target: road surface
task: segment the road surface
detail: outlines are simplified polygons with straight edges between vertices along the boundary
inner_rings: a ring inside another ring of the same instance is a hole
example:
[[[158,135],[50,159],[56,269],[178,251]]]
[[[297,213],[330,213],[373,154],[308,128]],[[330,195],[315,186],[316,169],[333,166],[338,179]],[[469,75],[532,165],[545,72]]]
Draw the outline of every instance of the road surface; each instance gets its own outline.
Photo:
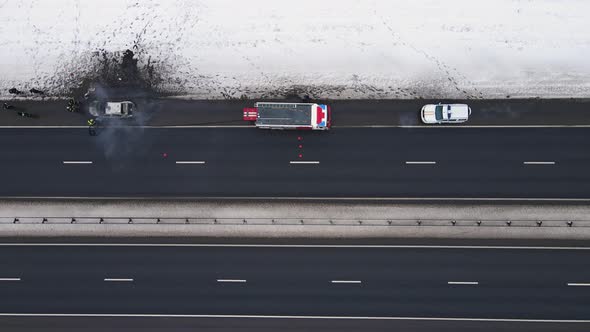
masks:
[[[429,128],[336,128],[329,132],[294,132],[268,131],[252,128],[115,128],[99,129],[99,135],[91,138],[86,129],[4,129],[0,131],[0,197],[11,197],[313,197],[450,199],[457,198],[513,199],[517,198],[590,199],[590,128]]]
[[[0,270],[0,316],[85,317],[137,317],[292,319],[317,319],[398,320],[483,321],[511,323],[590,323],[590,267],[587,263],[590,258],[590,249],[578,247],[481,247],[415,246],[227,245],[197,245],[151,244],[120,245],[4,244],[0,245],[0,254],[3,260]]]
[[[446,102],[469,104],[473,110],[468,123],[472,125],[590,125],[590,118],[587,111],[590,106],[590,100],[586,99],[502,99],[500,100],[450,100]],[[136,113],[137,119],[128,122],[134,125],[166,126],[175,125],[214,126],[240,126],[247,125],[242,119],[242,107],[252,107],[254,100],[240,101],[226,101],[167,99],[139,99],[131,98],[137,105],[140,112]],[[424,104],[442,102],[446,100],[432,100],[412,99],[410,100],[349,100],[327,101],[333,108],[333,123],[335,127],[383,125],[396,126],[422,125],[419,116],[419,111]],[[83,114],[74,114],[66,112],[66,100],[15,100],[7,102],[15,106],[15,111],[0,111],[0,126],[25,126],[54,125],[85,126],[88,116]],[[16,111],[25,111],[38,116],[38,120],[18,117]],[[126,95],[123,99],[130,99]],[[301,101],[295,99],[291,102]]]

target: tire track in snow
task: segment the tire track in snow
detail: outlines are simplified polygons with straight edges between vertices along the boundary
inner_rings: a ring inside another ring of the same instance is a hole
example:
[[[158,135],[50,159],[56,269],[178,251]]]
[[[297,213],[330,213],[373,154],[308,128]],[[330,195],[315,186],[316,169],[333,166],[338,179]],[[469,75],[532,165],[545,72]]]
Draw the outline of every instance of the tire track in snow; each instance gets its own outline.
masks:
[[[483,93],[473,86],[473,82],[469,81],[465,76],[459,73],[457,69],[446,64],[445,62],[410,43],[402,39],[387,22],[384,17],[380,15],[375,11],[375,16],[379,17],[382,23],[390,33],[395,41],[395,44],[399,44],[407,47],[411,49],[415,52],[423,56],[428,60],[434,63],[440,71],[446,75],[447,79],[457,91],[463,93],[468,98],[483,98]],[[459,76],[469,84],[475,93],[471,94],[461,88],[456,77]],[[455,72],[454,76],[451,72]]]

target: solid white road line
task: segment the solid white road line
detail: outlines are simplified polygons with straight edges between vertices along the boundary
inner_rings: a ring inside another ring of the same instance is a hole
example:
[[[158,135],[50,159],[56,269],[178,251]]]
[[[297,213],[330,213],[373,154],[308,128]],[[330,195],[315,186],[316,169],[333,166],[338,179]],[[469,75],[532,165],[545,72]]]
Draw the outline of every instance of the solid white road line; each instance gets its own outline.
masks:
[[[4,246],[8,247],[12,246],[19,247],[24,246],[53,247],[57,246],[72,247],[89,247],[93,246],[98,247],[225,247],[248,248],[358,248],[381,249],[476,249],[519,250],[590,250],[590,247],[576,246],[569,247],[565,246],[561,247],[553,246],[544,247],[540,246],[463,246],[459,245],[455,246],[449,245],[365,245],[361,244],[357,245],[352,244],[348,245],[333,245],[311,244],[234,244],[180,243],[0,243],[0,246]]]
[[[107,282],[132,282],[135,280],[131,278],[104,278],[104,281]]]
[[[590,128],[590,125],[462,125],[458,126],[452,125],[439,125],[435,126],[429,125],[340,125],[338,126],[336,125],[331,128],[347,129],[358,128],[398,128],[421,129],[460,129],[479,128],[483,129],[488,128],[556,128]]]
[[[207,162],[203,161],[176,161],[176,164],[204,164]]]
[[[189,129],[187,128],[195,129],[222,128],[226,128],[230,129],[239,128],[243,128],[258,129],[252,125],[192,125],[165,126],[154,126],[150,125],[142,126],[133,126],[117,125],[113,125],[108,128],[136,128],[159,129]],[[0,129],[85,129],[89,126],[54,126],[48,125],[50,126],[0,126]]]
[[[158,129],[194,129],[198,129],[200,128],[205,129],[209,128],[232,129],[236,129],[240,128],[241,129],[246,128],[253,129],[257,129],[255,126],[251,125],[181,125],[173,126],[175,125],[171,125],[169,126],[141,126],[141,128]]]
[[[463,321],[486,322],[511,322],[534,323],[590,323],[590,320],[539,319],[501,318],[478,318],[456,317],[420,317],[398,316],[322,316],[268,315],[239,315],[233,314],[217,315],[195,314],[144,314],[140,313],[130,314],[124,314],[106,313],[102,314],[90,313],[75,314],[69,313],[0,313],[0,317],[108,317],[163,318],[221,318],[225,319],[229,318],[246,319],[290,319],[294,320],[301,319],[328,320],[394,320],[417,321]]]
[[[91,161],[63,161],[63,164],[93,164],[93,162]]]
[[[406,161],[405,164],[410,165],[432,165],[436,164],[436,161]]]
[[[21,278],[0,278],[0,281],[21,281]]]
[[[363,283],[359,280],[332,280],[331,283],[336,284],[360,284]]]
[[[590,283],[567,283],[567,286],[580,287],[590,287]]]
[[[557,163],[553,161],[526,161],[522,163],[526,165],[554,165]]]
[[[524,197],[516,197],[512,198],[502,197],[316,197],[310,196],[306,197],[288,196],[209,196],[167,196],[166,199],[183,201],[194,200],[232,200],[281,201],[287,200],[298,201],[395,201],[466,201],[470,202],[475,201],[523,202],[521,201],[542,202],[590,202],[590,197],[586,198],[568,198],[546,197],[542,198]],[[109,201],[122,200],[133,200],[137,201],[144,200],[158,200],[162,198],[161,196],[98,196],[94,197],[82,196],[0,196],[0,199],[27,199],[32,200],[36,199],[59,200],[67,199],[88,200],[96,201],[97,200]]]
[[[290,164],[320,164],[320,161],[290,161]]]
[[[448,284],[451,285],[477,285],[480,283],[476,281],[448,281]]]
[[[521,128],[590,128],[590,125],[459,125],[461,126],[447,125],[432,126],[426,125],[339,125],[341,126],[336,125],[331,128],[345,129],[356,128],[401,128],[424,129],[446,129],[493,128],[512,128],[516,129]],[[154,126],[149,125],[145,126],[132,126],[135,128],[160,129],[181,129],[190,128],[194,129],[221,128],[233,129],[244,128],[254,129],[258,130],[255,126],[251,125],[175,125]],[[85,129],[89,127],[85,126],[0,126],[0,129]],[[130,126],[112,126],[115,128],[127,128]]]
[[[0,126],[0,129],[77,129],[88,128],[88,126]]]
[[[217,282],[222,283],[245,283],[248,281],[244,279],[217,279]]]

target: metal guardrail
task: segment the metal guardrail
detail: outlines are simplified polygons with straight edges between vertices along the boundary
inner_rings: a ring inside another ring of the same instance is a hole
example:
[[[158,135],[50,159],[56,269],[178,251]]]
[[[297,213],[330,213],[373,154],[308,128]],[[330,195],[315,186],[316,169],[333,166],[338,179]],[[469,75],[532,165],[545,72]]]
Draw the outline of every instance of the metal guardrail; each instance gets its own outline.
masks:
[[[143,218],[121,217],[0,217],[0,225],[5,224],[131,224],[176,225],[180,224],[193,225],[281,225],[332,226],[379,226],[383,227],[418,226],[436,226],[445,227],[449,226],[462,227],[590,227],[590,220],[505,220],[483,219],[354,219],[296,218],[179,218]]]

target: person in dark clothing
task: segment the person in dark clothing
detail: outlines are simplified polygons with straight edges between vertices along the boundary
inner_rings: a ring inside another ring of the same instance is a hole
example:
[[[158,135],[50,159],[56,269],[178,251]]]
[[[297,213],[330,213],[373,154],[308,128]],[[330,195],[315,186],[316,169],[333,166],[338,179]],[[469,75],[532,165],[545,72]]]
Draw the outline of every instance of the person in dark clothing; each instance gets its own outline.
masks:
[[[80,111],[80,103],[74,99],[72,98],[71,97],[68,101],[66,108],[67,111],[70,112],[76,112]]]
[[[35,116],[33,114],[21,111],[20,111],[16,113],[18,114],[18,115],[22,117],[31,118],[35,118]]]

